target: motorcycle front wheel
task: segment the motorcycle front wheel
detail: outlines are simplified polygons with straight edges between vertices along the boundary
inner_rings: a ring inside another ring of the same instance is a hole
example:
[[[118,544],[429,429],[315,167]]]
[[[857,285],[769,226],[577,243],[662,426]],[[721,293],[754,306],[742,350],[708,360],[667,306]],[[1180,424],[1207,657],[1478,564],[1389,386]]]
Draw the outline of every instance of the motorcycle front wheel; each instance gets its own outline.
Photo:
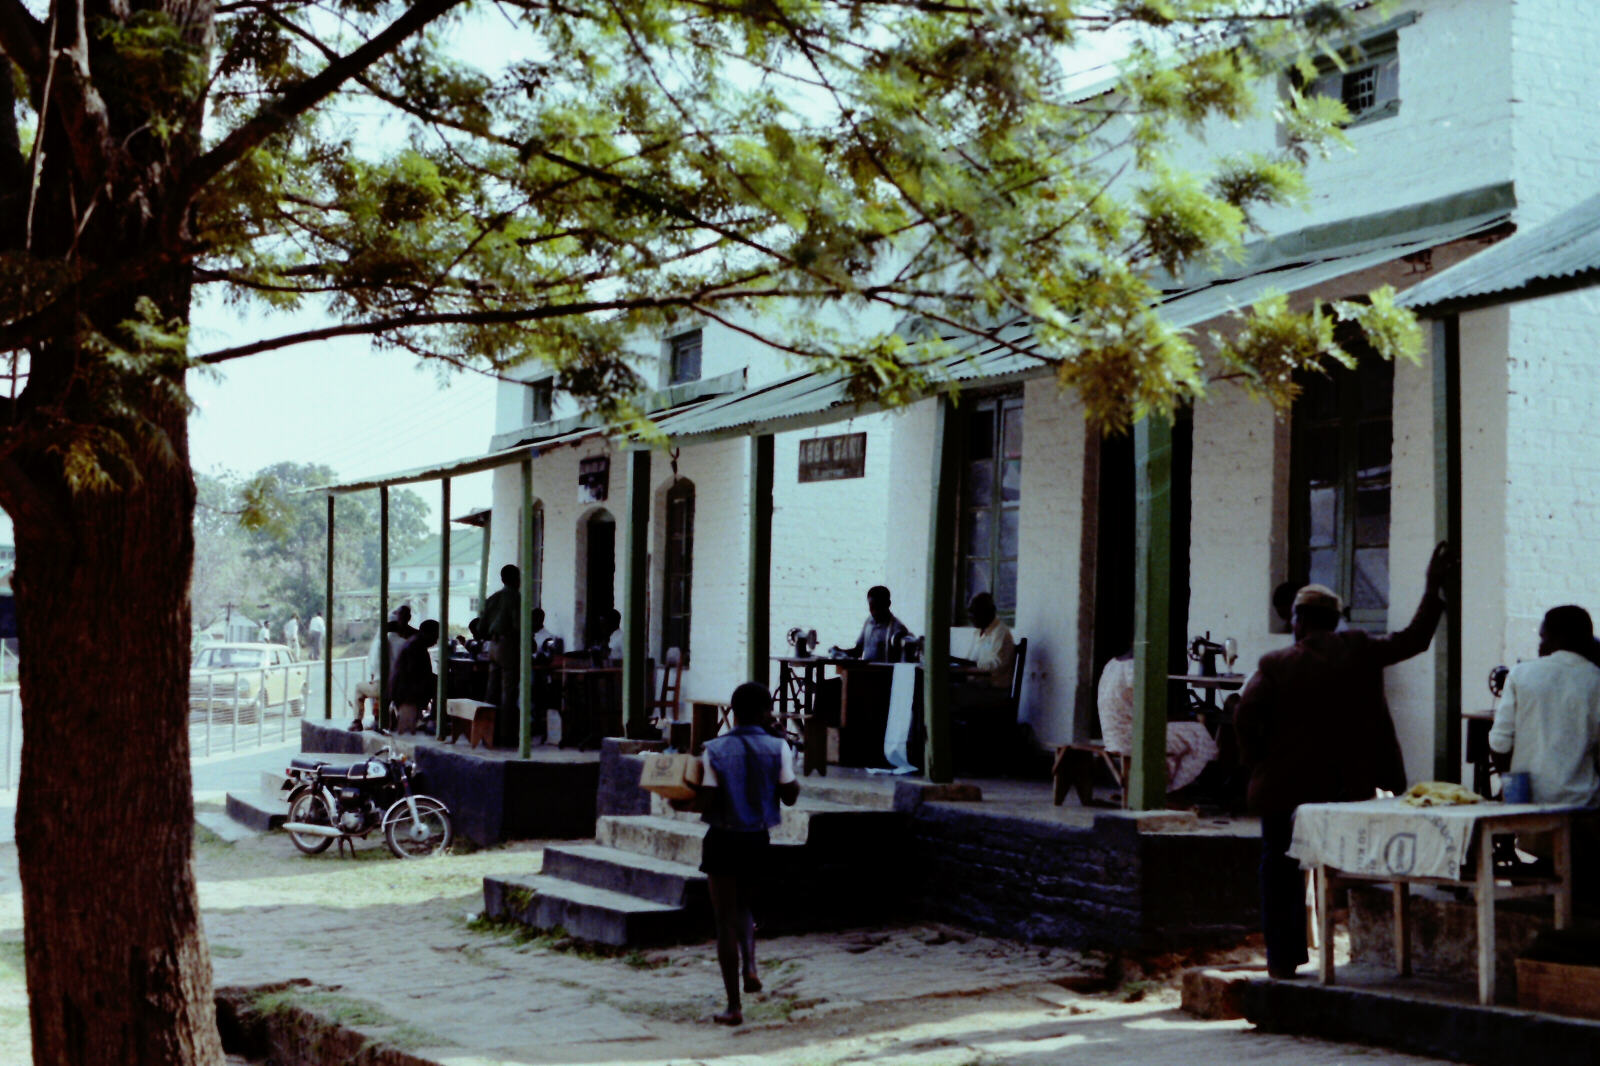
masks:
[[[300,794],[291,804],[287,822],[334,826],[334,821],[325,798],[320,792],[307,791]],[[291,830],[289,834],[294,845],[305,854],[314,855],[324,851],[332,844],[333,837],[297,833]]]
[[[414,818],[408,800],[403,799],[393,804],[385,814],[383,826],[385,840],[392,853],[402,859],[443,854],[448,850],[453,839],[453,823],[448,809],[441,801],[429,796],[418,796],[414,798],[416,814]]]

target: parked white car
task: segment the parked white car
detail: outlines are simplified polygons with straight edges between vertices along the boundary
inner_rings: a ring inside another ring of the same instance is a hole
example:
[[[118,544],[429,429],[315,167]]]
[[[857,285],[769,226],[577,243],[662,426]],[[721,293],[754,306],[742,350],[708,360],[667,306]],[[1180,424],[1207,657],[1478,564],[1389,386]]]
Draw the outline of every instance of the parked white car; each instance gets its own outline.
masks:
[[[287,703],[291,714],[302,714],[308,690],[309,670],[308,664],[295,662],[288,648],[279,644],[253,643],[226,643],[207,646],[197,652],[191,668],[190,693],[190,710],[230,710],[234,707],[259,713],[268,707]]]

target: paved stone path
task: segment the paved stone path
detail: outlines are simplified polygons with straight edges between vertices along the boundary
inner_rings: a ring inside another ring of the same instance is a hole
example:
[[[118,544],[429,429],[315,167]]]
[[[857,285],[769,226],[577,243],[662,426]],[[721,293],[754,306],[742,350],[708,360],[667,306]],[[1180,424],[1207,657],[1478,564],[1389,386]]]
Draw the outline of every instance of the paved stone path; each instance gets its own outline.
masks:
[[[533,872],[539,861],[537,846],[525,845],[417,862],[394,861],[379,844],[365,844],[356,859],[300,856],[281,834],[226,844],[204,836],[196,852],[201,899],[219,987],[311,979],[290,997],[331,1013],[361,1011],[364,1031],[449,1066],[605,1062],[785,1066],[868,1063],[872,1066],[1044,1066],[1077,1061],[1103,1066],[1194,1066],[1201,1063],[1398,1064],[1430,1061],[1377,1050],[1253,1033],[1245,1023],[1197,1021],[1179,1012],[1170,982],[1137,982],[1094,995],[1070,990],[1103,973],[1102,958],[982,938],[938,925],[914,924],[879,931],[778,938],[761,942],[766,991],[746,1000],[747,1026],[727,1031],[706,1020],[719,1006],[720,984],[709,944],[611,957],[581,954],[565,944],[468,923],[480,906],[483,875]],[[0,1022],[25,1019],[14,847],[0,844]],[[26,1062],[26,1024],[0,1024],[0,1064]]]

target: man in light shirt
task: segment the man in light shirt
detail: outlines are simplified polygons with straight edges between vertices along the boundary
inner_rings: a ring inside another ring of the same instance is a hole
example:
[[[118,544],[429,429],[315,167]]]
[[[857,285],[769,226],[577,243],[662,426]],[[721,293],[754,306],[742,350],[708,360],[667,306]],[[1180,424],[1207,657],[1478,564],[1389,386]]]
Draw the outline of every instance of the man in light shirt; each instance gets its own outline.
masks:
[[[1600,771],[1597,767],[1597,751],[1600,747],[1600,669],[1584,655],[1594,644],[1592,620],[1584,608],[1570,605],[1550,609],[1540,627],[1539,659],[1515,665],[1507,677],[1488,739],[1491,751],[1510,755],[1509,771],[1529,773],[1533,802],[1600,808]]]
[[[1012,632],[998,616],[992,595],[986,591],[973,595],[967,606],[968,616],[975,630],[967,660],[979,670],[987,671],[987,676],[981,679],[990,687],[1010,691],[1016,651]]]

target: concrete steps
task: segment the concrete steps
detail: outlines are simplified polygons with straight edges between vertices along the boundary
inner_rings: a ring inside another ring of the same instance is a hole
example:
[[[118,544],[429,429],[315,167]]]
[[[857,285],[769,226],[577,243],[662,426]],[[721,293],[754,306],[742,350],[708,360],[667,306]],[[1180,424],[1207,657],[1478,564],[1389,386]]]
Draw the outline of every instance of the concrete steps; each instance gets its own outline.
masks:
[[[704,935],[704,930],[691,930],[688,909],[643,899],[625,893],[541,875],[484,879],[485,913],[493,919],[514,921],[543,930],[563,930],[566,934],[582,940],[614,946],[649,946],[679,942],[689,936]]]
[[[544,876],[582,885],[614,891],[664,905],[701,909],[709,907],[706,878],[695,866],[622,851],[597,844],[546,846],[542,872]]]
[[[227,793],[225,810],[229,818],[256,832],[268,832],[276,829],[286,821],[288,812],[287,793],[281,786],[287,779],[284,773],[265,771],[260,774],[261,782],[259,791],[242,793]]]
[[[708,882],[698,869],[707,828],[699,814],[677,811],[653,796],[649,814],[615,814],[598,817],[594,843],[548,845],[539,875],[485,879],[485,909],[490,916],[609,945],[653,945],[702,939],[712,932]],[[762,924],[768,931],[833,928],[883,919],[903,896],[896,890],[904,870],[905,814],[895,812],[892,792],[840,783],[835,787],[811,788],[809,783],[796,807],[781,807],[781,822],[771,833],[770,868]]]
[[[599,846],[697,868],[701,858],[701,850],[706,828],[703,823],[656,815],[636,816],[605,815],[597,819],[596,842]]]

